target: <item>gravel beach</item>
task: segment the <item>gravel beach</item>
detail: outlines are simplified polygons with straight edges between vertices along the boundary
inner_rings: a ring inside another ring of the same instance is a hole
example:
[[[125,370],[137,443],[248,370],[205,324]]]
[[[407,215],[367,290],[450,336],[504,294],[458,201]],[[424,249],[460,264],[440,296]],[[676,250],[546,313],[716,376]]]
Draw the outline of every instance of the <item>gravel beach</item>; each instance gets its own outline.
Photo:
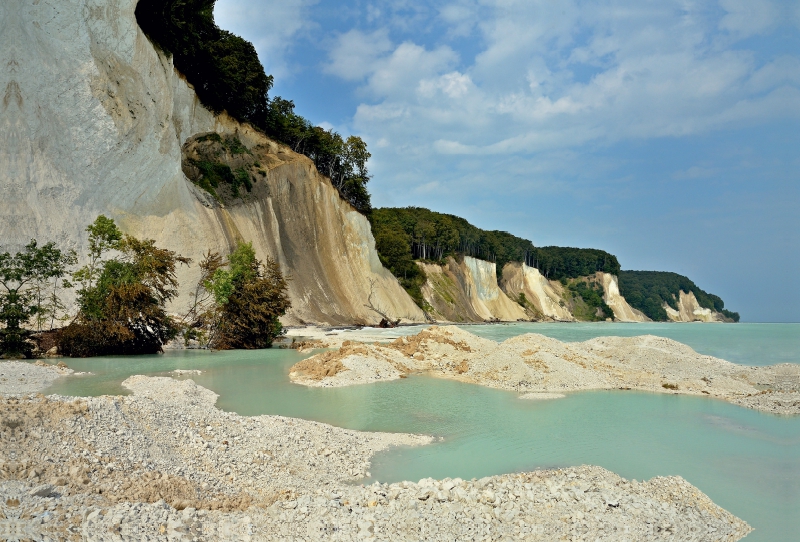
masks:
[[[599,467],[586,466],[494,476],[477,480],[444,479],[361,486],[357,482],[367,474],[373,454],[392,446],[416,446],[431,443],[431,437],[406,434],[370,433],[342,429],[316,422],[277,416],[244,417],[215,408],[216,394],[190,381],[159,377],[131,376],[123,384],[133,395],[78,398],[0,391],[0,534],[11,540],[548,540],[670,540],[737,541],[752,529],[680,477],[659,477],[643,482],[629,481]],[[12,377],[32,365],[0,363],[0,372]]]
[[[791,364],[757,367],[741,365],[698,353],[688,346],[670,339],[649,335],[633,337],[599,337],[583,342],[564,342],[538,334],[519,335],[500,343],[479,337],[455,326],[432,326],[413,335],[399,337],[388,343],[366,343],[336,338],[314,342],[315,347],[339,348],[315,355],[296,364],[289,370],[292,382],[309,386],[332,387],[369,383],[400,378],[412,372],[426,372],[436,376],[519,392],[522,398],[537,398],[536,393],[562,394],[566,392],[593,389],[632,389],[663,393],[675,393],[710,396],[750,408],[781,415],[800,415],[800,366]]]

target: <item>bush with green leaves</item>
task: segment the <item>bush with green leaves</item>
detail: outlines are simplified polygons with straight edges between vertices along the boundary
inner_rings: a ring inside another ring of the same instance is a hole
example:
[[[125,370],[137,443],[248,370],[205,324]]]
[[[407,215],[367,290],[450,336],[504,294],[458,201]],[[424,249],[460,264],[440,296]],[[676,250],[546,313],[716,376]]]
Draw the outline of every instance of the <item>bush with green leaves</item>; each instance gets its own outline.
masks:
[[[580,307],[576,306],[573,312],[578,319],[589,321],[602,321],[608,318],[614,318],[613,310],[607,305],[603,299],[604,291],[603,286],[592,279],[586,280],[581,278],[573,280],[569,280],[562,278],[562,284],[566,283],[568,291],[573,299],[578,302],[582,301],[585,307]]]
[[[239,242],[224,265],[218,254],[209,252],[200,266],[203,271],[202,286],[213,297],[213,303],[209,304],[205,311],[199,312],[192,327],[204,324],[210,328],[210,338],[208,346],[213,349],[251,349],[268,348],[283,331],[279,318],[290,308],[287,285],[277,262],[269,258],[263,263],[257,259],[251,243]]]
[[[13,255],[8,252],[0,253],[0,322],[3,326],[0,330],[0,354],[8,358],[31,357],[32,345],[28,340],[31,332],[26,326],[32,318],[36,318],[41,328],[42,317],[46,318],[50,316],[54,319],[57,311],[63,308],[57,294],[58,282],[66,273],[69,266],[75,263],[76,259],[74,252],[62,252],[52,242],[39,246],[36,240],[32,240],[23,250]],[[52,297],[43,293],[49,289],[52,280],[54,285]]]
[[[113,220],[101,215],[87,229],[89,236],[89,249],[86,265],[74,273],[74,279],[80,286],[78,293],[78,316],[60,332],[58,340],[59,349],[63,354],[74,357],[126,354],[151,354],[161,351],[162,345],[175,336],[177,329],[165,309],[165,304],[177,296],[176,266],[181,263],[188,264],[189,260],[169,250],[157,247],[153,240],[141,240],[121,233]]]

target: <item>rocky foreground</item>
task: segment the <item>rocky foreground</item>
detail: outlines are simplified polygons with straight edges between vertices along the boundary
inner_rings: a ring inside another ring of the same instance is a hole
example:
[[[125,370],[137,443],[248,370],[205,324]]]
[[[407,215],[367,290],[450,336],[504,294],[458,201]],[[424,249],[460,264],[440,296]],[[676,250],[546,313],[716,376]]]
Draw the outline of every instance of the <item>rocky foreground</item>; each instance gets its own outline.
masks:
[[[634,337],[600,337],[583,342],[567,343],[538,334],[519,335],[500,343],[479,337],[454,326],[438,327],[434,326],[410,336],[399,337],[391,342],[370,344],[349,340],[323,339],[303,345],[307,348],[338,348],[305,359],[292,367],[290,377],[294,382],[310,386],[334,387],[396,379],[414,372],[428,372],[434,375],[519,392],[522,398],[551,398],[564,392],[594,389],[633,389],[653,392],[690,394],[713,397],[758,410],[785,415],[800,415],[800,366],[789,364],[761,367],[746,366],[699,354],[688,346],[670,339],[649,335]]]
[[[599,467],[580,467],[496,476],[475,480],[446,479],[363,486],[352,483],[365,476],[373,454],[390,446],[428,444],[431,438],[406,434],[362,433],[310,421],[274,416],[245,417],[215,409],[216,394],[189,381],[136,376],[124,381],[132,396],[85,398],[11,394],[0,384],[0,452],[0,538],[15,540],[490,540],[675,540],[736,541],[752,529],[744,522],[714,504],[704,494],[679,477],[657,478],[644,482],[628,481]],[[11,377],[12,367],[0,362],[0,370]]]

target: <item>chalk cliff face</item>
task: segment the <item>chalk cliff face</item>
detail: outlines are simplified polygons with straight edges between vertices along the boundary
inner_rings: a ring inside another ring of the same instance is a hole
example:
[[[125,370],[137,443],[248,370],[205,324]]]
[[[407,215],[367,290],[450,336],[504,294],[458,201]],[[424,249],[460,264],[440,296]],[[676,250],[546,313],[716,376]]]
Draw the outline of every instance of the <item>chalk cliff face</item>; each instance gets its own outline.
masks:
[[[538,318],[551,319],[557,321],[574,321],[575,319],[563,302],[561,297],[552,283],[542,276],[537,268],[527,266],[523,263],[514,262],[505,264],[501,286],[503,290],[512,299],[518,299],[520,294],[524,294],[525,298],[529,304],[534,317]]]
[[[225,254],[238,239],[252,241],[260,259],[270,255],[292,279],[289,286],[293,307],[286,320],[331,324],[374,321],[380,317],[363,305],[372,290],[374,304],[393,316],[422,321],[423,315],[390,273],[380,265],[368,221],[339,198],[338,193],[307,159],[223,115],[216,117],[204,108],[167,57],[156,50],[140,30],[133,15],[137,0],[56,0],[48,2],[5,0],[0,5],[0,184],[0,242],[5,250],[16,250],[32,238],[82,250],[85,244],[85,227],[101,212],[117,220],[124,232],[155,239],[159,244],[198,261],[207,249]],[[264,179],[255,187],[252,199],[225,208],[214,204],[186,179],[181,169],[181,146],[192,135],[212,131],[237,134],[245,145],[273,157]],[[182,290],[189,291],[198,276],[197,265],[179,270]],[[171,309],[181,310],[182,298]]]
[[[461,263],[449,256],[444,266],[419,262],[426,274],[427,280],[422,289],[424,299],[433,309],[431,316],[435,319],[456,322],[475,322],[497,320],[507,321],[526,320],[531,319],[518,304],[510,299],[498,286],[496,274],[496,264],[466,256]]]
[[[651,321],[644,313],[630,306],[623,296],[619,292],[618,277],[612,274],[599,272],[597,275],[601,282],[604,290],[604,302],[613,310],[615,321],[626,322],[642,322]]]
[[[693,292],[686,293],[680,290],[678,302],[678,310],[673,309],[664,303],[664,308],[669,319],[676,322],[720,322],[725,321],[724,317],[720,314],[710,309],[701,307],[696,298]]]

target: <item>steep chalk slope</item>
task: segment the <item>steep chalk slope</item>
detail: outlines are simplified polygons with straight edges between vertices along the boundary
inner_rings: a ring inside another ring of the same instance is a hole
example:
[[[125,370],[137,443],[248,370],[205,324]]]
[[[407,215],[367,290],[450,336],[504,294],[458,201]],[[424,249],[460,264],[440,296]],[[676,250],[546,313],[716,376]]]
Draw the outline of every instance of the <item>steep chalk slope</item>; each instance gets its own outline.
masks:
[[[687,294],[681,290],[679,294],[678,305],[678,311],[664,304],[664,308],[670,320],[678,322],[693,322],[697,321],[704,322],[721,322],[725,319],[717,312],[710,309],[701,307],[693,292]]]
[[[170,59],[157,52],[138,27],[134,15],[136,0],[55,0],[47,3],[7,0],[1,3],[0,32],[0,187],[5,195],[0,201],[0,242],[6,250],[15,250],[32,238],[82,250],[85,242],[85,225],[101,212],[116,219],[126,233],[153,238],[159,243],[197,261],[208,248],[226,254],[237,238],[252,241],[260,258],[271,255],[292,278],[289,291],[294,306],[287,320],[324,323],[371,322],[378,316],[363,306],[372,288],[374,304],[397,316],[421,321],[423,314],[379,261],[367,220],[339,198],[329,181],[318,174],[310,161],[223,116],[215,117],[201,106],[194,93],[174,69]],[[181,170],[181,146],[191,135],[211,131],[235,133],[251,148],[260,145],[277,158],[254,199],[229,208],[209,205],[207,199],[186,180]],[[179,270],[182,289],[188,292],[198,276],[197,265]],[[172,309],[182,309],[182,299]]]
[[[450,257],[444,266],[432,264],[418,263],[426,273],[428,279],[421,289],[425,300],[433,309],[433,317],[441,320],[457,322],[476,322],[493,320],[514,321],[521,319],[528,320],[528,316],[522,308],[512,300],[498,287],[496,273],[496,264],[466,256],[461,263]]]
[[[421,288],[424,299],[431,308],[430,313],[431,317],[438,321],[459,322],[477,322],[485,320],[474,309],[463,284],[464,276],[458,263],[452,258],[448,258],[445,265],[430,264],[422,262],[416,262],[424,271],[427,279]]]
[[[613,310],[615,320],[623,322],[644,322],[651,320],[640,311],[631,307],[619,291],[618,279],[615,275],[600,272],[597,277],[601,280],[604,291],[604,302]]]
[[[488,319],[494,318],[504,320],[528,319],[523,309],[516,303],[510,300],[506,294],[499,288],[496,273],[496,264],[468,256],[463,259],[462,267],[465,271],[468,297],[473,300],[473,305],[478,313]]]
[[[518,299],[520,294],[524,294],[525,298],[530,305],[535,317],[552,319],[558,321],[573,321],[574,317],[563,304],[563,300],[551,283],[540,273],[538,269],[519,262],[512,262],[504,266],[501,284],[503,291],[512,299]]]

